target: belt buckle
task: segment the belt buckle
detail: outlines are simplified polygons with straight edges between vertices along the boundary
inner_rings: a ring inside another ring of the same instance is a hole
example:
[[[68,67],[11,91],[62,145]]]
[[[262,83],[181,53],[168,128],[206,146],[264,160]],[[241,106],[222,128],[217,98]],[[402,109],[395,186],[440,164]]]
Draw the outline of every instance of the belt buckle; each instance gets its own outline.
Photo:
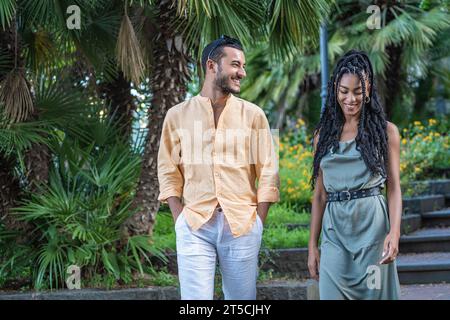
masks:
[[[340,199],[343,201],[349,201],[351,198],[351,192],[350,194],[349,190],[345,190],[341,192],[346,194],[346,199]]]

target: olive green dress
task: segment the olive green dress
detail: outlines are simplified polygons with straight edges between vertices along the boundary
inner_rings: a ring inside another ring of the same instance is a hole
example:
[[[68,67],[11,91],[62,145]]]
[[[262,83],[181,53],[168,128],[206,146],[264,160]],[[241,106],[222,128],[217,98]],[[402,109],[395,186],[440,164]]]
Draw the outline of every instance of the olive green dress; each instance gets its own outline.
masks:
[[[398,299],[400,294],[400,287],[395,262],[388,264],[380,265],[379,262],[382,258],[383,247],[385,238],[389,231],[389,219],[387,206],[384,195],[379,195],[346,201],[327,202],[322,225],[321,256],[319,274],[319,283],[320,299]],[[356,147],[356,141],[352,140],[339,143],[339,150],[331,149],[322,159],[320,164],[323,174],[324,186],[327,192],[335,192],[347,190],[356,190],[378,186],[384,186],[385,179],[380,175],[374,176],[370,172]]]

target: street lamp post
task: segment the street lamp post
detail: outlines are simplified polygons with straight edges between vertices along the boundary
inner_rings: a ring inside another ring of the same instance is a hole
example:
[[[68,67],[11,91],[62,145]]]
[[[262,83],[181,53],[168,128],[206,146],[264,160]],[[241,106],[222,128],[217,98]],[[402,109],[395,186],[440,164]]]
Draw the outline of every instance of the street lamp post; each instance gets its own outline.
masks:
[[[321,115],[325,109],[327,92],[328,74],[328,46],[327,41],[328,43],[327,27],[325,22],[322,22],[320,29],[320,47],[321,69]]]

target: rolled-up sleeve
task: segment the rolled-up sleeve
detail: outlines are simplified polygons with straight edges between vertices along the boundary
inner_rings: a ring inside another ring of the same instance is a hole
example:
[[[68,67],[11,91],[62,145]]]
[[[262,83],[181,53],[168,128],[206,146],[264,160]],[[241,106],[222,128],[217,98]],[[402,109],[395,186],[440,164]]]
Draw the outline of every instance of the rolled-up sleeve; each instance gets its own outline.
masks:
[[[181,197],[183,188],[183,176],[179,168],[180,158],[180,152],[181,148],[176,126],[173,118],[173,114],[170,109],[169,109],[164,120],[158,153],[158,170],[159,192],[158,200],[164,203],[167,203],[167,198],[172,196]]]
[[[280,201],[279,189],[280,181],[278,167],[278,160],[275,151],[273,138],[268,121],[262,110],[261,112],[256,115],[253,126],[254,132],[257,136],[257,144],[256,148],[252,147],[253,150],[257,150],[257,154],[253,158],[255,161],[255,169],[258,182],[257,195],[257,202],[270,202],[272,203]]]

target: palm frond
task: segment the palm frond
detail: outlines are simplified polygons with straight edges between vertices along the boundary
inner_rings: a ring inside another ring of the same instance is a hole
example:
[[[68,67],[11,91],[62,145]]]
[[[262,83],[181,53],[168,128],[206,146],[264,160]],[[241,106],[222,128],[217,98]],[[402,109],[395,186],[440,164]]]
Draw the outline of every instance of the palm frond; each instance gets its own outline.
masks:
[[[251,46],[265,20],[266,9],[262,2],[247,0],[236,1],[230,0],[219,1],[207,0],[187,0],[178,2],[178,19],[174,21],[174,27],[178,33],[182,35],[187,48],[193,48],[194,57],[201,57],[201,51],[208,43],[217,38],[222,34],[237,38],[242,42],[244,49]]]
[[[3,0],[1,1],[0,2],[0,22],[2,29],[6,29],[9,25],[11,22],[16,12],[16,0]]]
[[[117,44],[117,59],[122,71],[123,71],[125,77],[137,85],[140,83],[144,76],[145,67],[143,55],[141,47],[129,17],[126,13],[123,17],[119,33]]]
[[[12,154],[19,155],[29,148],[35,143],[46,143],[47,140],[43,137],[46,132],[45,127],[45,123],[40,121],[12,123],[5,117],[0,117],[0,152],[7,154]]]
[[[312,39],[313,44],[317,44],[318,34],[320,25],[328,14],[329,10],[330,1],[319,0],[307,1],[275,0],[270,5],[269,37],[270,45],[270,49],[277,57],[284,57],[298,52],[303,48],[306,38]]]

